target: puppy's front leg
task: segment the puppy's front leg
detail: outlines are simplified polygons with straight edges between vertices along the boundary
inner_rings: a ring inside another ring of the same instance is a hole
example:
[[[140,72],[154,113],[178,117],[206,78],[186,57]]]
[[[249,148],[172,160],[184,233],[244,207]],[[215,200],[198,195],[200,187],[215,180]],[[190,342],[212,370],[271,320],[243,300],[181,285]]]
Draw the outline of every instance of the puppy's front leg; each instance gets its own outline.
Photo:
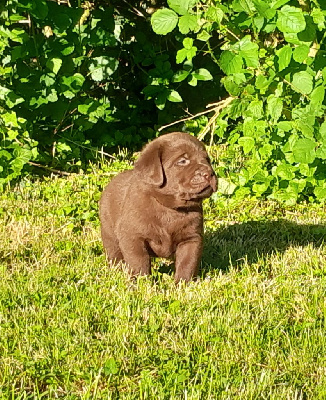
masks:
[[[125,238],[119,242],[120,246],[123,256],[124,261],[128,264],[132,276],[141,275],[149,275],[151,272],[151,268],[150,257],[145,243],[143,239],[139,238]]]
[[[182,280],[189,282],[194,276],[198,275],[200,259],[201,259],[203,245],[202,244],[202,239],[203,238],[199,237],[185,242],[181,242],[177,247],[176,252],[176,257],[175,266],[176,270],[175,275],[175,280],[177,283]]]

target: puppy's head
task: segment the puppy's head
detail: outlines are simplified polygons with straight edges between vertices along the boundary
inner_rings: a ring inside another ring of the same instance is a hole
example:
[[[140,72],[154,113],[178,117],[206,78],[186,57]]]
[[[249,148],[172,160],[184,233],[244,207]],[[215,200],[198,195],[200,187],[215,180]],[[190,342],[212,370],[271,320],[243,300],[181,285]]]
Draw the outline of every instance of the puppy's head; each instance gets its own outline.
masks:
[[[213,170],[210,164],[210,161],[204,146],[199,140],[189,134],[178,132],[162,135],[148,144],[144,149],[135,165],[135,169],[139,174],[139,178],[143,180],[150,188],[152,193],[162,202],[168,204],[172,207],[178,207],[191,206],[199,203],[203,199],[208,197],[216,190],[217,180]]]

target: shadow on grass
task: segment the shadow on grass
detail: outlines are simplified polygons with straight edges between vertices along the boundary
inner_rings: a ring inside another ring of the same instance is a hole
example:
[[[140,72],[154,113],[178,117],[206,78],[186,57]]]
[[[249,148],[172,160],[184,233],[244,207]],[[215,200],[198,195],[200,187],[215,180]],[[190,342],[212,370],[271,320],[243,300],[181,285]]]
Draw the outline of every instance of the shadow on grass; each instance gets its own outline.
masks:
[[[202,269],[204,276],[210,271],[215,270],[221,270],[227,272],[232,264],[241,267],[246,259],[250,265],[261,259],[273,254],[285,252],[288,247],[293,246],[304,246],[311,244],[315,247],[319,247],[326,239],[326,225],[303,224],[299,224],[285,220],[280,220],[276,221],[252,221],[226,226],[215,231],[206,233],[204,240],[204,248],[202,260]]]

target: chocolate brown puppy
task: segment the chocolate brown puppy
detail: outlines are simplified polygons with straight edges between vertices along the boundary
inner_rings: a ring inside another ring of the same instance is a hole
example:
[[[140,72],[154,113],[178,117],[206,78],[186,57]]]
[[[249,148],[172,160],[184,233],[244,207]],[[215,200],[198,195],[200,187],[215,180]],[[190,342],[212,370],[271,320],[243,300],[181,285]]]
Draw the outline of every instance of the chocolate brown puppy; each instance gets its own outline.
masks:
[[[203,223],[202,200],[210,196],[216,189],[217,181],[204,146],[201,142],[191,135],[179,132],[165,134],[146,145],[135,164],[134,169],[120,173],[110,182],[104,190],[100,201],[100,215],[102,240],[109,260],[124,261],[128,266],[132,275],[145,275],[151,273],[151,266],[150,257],[175,257],[175,282],[182,280],[188,281],[197,275],[203,246]]]

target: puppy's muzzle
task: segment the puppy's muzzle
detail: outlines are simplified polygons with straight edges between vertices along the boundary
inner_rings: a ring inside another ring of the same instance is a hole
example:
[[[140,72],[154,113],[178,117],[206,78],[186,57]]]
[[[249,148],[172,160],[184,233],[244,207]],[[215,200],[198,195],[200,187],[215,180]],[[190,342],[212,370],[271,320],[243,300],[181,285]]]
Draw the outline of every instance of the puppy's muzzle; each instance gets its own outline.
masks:
[[[216,180],[216,176],[213,170],[209,168],[201,168],[196,171],[192,179],[191,178],[191,183],[192,185],[205,188],[205,187],[210,186],[212,187],[213,191],[216,191],[217,182]]]

